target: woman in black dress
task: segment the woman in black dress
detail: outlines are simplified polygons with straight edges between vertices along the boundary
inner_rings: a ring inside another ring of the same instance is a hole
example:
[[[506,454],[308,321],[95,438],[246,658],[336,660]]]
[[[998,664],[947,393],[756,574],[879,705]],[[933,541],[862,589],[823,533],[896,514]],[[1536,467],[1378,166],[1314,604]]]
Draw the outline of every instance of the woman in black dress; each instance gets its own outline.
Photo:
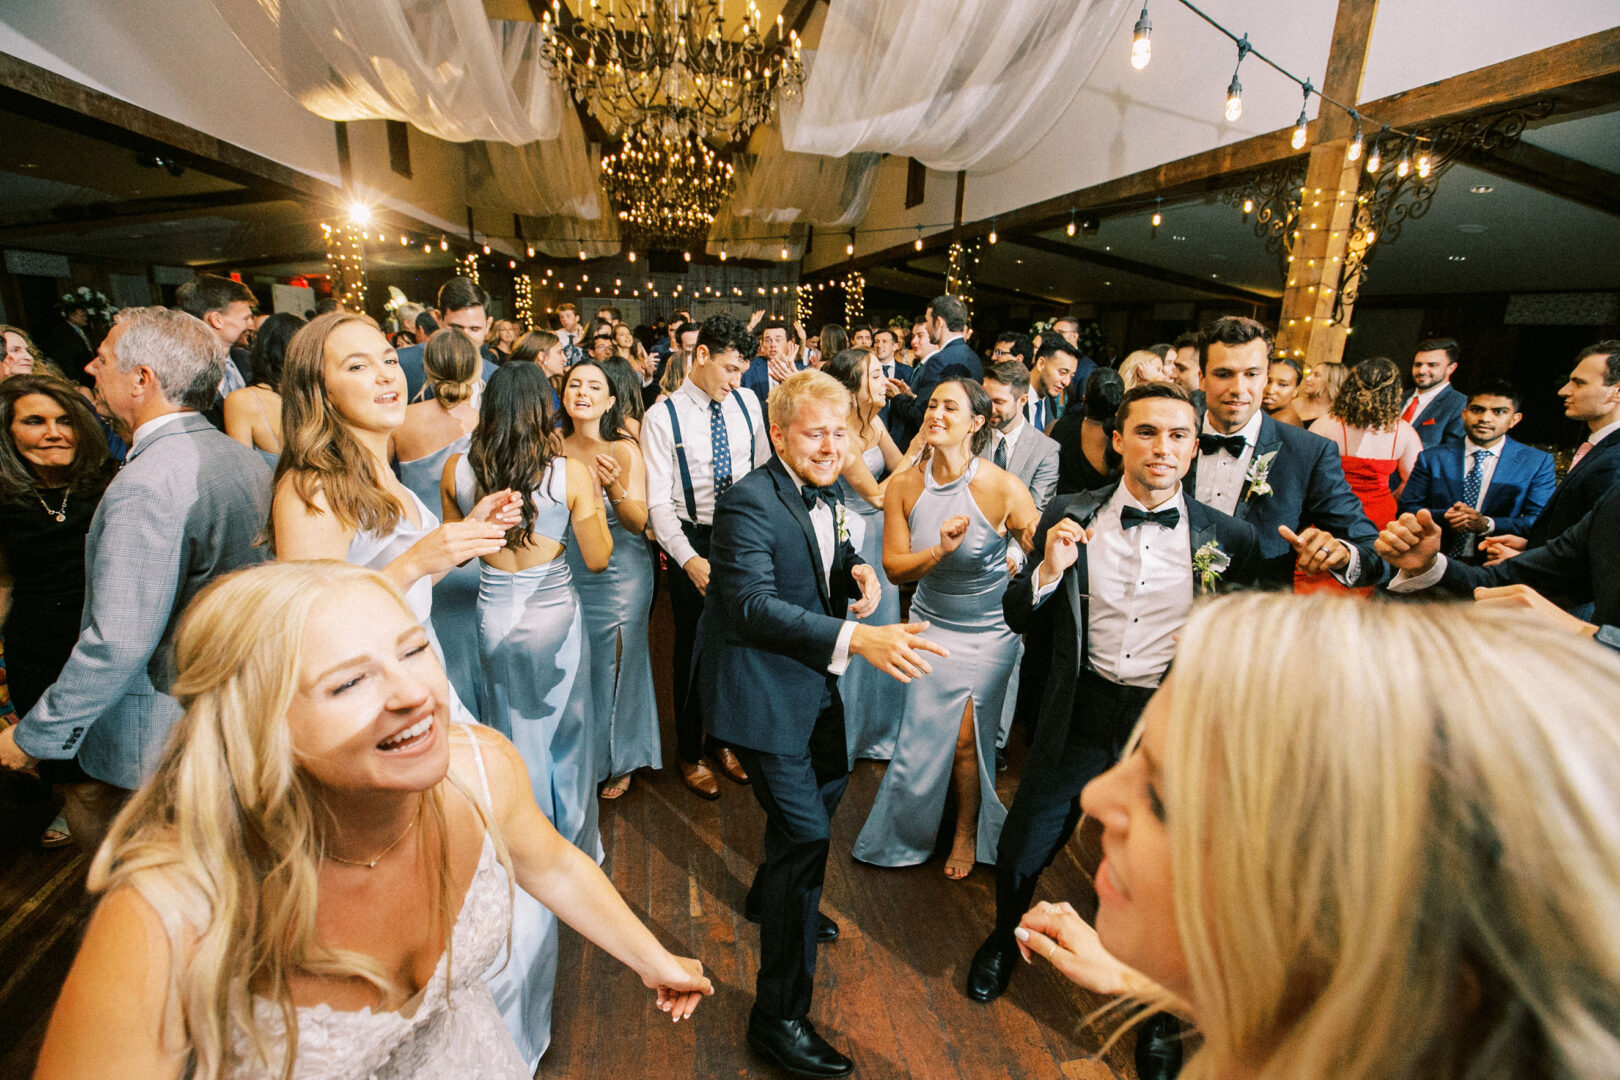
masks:
[[[85,586],[85,541],[96,508],[114,471],[100,425],[74,386],[51,376],[19,375],[0,382],[0,569],[0,636],[4,641],[7,681],[17,718],[24,717],[60,673],[79,636]],[[74,761],[40,761],[39,773],[46,782],[69,783],[84,779]],[[71,842],[60,817],[45,832],[47,847]]]
[[[1084,389],[1081,408],[1069,408],[1053,426],[1049,435],[1059,443],[1059,474],[1057,494],[1063,495],[1098,489],[1118,479],[1118,462],[1111,457],[1110,439],[1115,415],[1125,388],[1120,373],[1108,368],[1099,368],[1089,376]]]

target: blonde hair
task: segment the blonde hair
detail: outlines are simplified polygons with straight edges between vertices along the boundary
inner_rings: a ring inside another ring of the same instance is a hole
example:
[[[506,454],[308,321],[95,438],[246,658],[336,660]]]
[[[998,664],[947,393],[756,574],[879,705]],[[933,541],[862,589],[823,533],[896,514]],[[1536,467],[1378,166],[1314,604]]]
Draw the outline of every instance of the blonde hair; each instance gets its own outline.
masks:
[[[1181,1074],[1187,1080],[1242,1074],[1259,1078],[1608,1078],[1620,1073],[1620,928],[1620,730],[1614,721],[1620,665],[1612,653],[1520,614],[1457,607],[1380,605],[1339,597],[1247,594],[1201,606],[1184,630],[1174,671],[1162,767],[1177,924],[1204,1043]]]
[[[846,387],[832,376],[819,370],[807,369],[795,373],[784,380],[768,395],[769,422],[785,431],[803,408],[811,402],[817,402],[834,408],[840,417],[847,416],[852,406],[852,396]]]
[[[324,492],[331,511],[343,526],[367,533],[389,533],[395,528],[404,512],[403,504],[383,486],[372,458],[350,430],[348,421],[340,414],[327,395],[324,380],[325,344],[332,332],[347,324],[362,323],[377,328],[370,316],[339,310],[320,315],[296,331],[288,343],[281,378],[283,448],[274,475],[278,483],[284,474],[293,473],[292,489],[305,504],[313,507],[316,492]],[[273,541],[274,515],[268,527]]]
[[[362,584],[373,585],[408,612],[404,599],[389,579],[374,571],[337,561],[271,562],[221,577],[198,594],[179,627],[176,648],[178,675],[172,691],[185,709],[154,776],[119,814],[91,866],[87,887],[95,893],[132,886],[162,918],[174,950],[166,1040],[186,1039],[197,1063],[195,1075],[209,1080],[235,1072],[235,1034],[244,1034],[257,1057],[270,1064],[281,1048],[281,1076],[292,1076],[297,1050],[297,1021],[287,982],[293,972],[362,979],[376,989],[385,1007],[402,1001],[406,993],[371,956],[325,946],[316,938],[317,876],[324,849],[325,813],[319,790],[301,768],[285,718],[300,681],[304,632],[314,607],[338,588]],[[430,925],[443,929],[447,966],[453,917],[442,783],[423,798],[423,834],[438,837],[438,891],[431,897]],[[254,997],[265,997],[280,1010],[287,1045],[273,1048],[254,1018]],[[505,862],[505,849],[478,799],[452,774],[447,778],[476,808]]]
[[[1118,370],[1120,376],[1127,390],[1139,384],[1137,377],[1137,372],[1141,365],[1150,361],[1162,365],[1165,357],[1155,349],[1139,349],[1128,354],[1120,364]]]
[[[1313,372],[1319,373],[1323,386],[1323,394],[1314,398],[1304,392],[1302,377],[1298,396],[1307,400],[1319,401],[1331,406],[1343,388],[1348,377],[1348,370],[1344,364],[1336,362],[1327,362],[1310,368],[1308,373]]]

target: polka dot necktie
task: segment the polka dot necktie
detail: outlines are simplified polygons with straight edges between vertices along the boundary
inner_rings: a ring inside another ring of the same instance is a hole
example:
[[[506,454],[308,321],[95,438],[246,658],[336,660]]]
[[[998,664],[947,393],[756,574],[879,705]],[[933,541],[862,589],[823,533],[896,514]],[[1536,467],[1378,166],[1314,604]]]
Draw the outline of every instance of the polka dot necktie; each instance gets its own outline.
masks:
[[[1483,483],[1483,464],[1488,455],[1486,450],[1475,450],[1472,455],[1472,465],[1464,480],[1462,502],[1471,507],[1477,507]],[[1451,557],[1463,558],[1468,555],[1475,535],[1467,531],[1461,531],[1453,541]]]
[[[729,441],[726,424],[723,415],[723,403],[711,401],[710,405],[714,496],[717,501],[733,483]]]

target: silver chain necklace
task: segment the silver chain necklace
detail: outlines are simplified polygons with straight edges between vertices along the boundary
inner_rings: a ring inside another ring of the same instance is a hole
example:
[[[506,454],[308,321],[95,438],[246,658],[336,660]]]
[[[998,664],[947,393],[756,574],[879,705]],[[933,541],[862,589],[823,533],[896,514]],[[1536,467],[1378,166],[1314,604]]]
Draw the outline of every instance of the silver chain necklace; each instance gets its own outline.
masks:
[[[51,509],[36,488],[36,497],[48,515],[60,523],[66,520],[66,512],[70,491],[64,488],[62,504],[59,509]]]

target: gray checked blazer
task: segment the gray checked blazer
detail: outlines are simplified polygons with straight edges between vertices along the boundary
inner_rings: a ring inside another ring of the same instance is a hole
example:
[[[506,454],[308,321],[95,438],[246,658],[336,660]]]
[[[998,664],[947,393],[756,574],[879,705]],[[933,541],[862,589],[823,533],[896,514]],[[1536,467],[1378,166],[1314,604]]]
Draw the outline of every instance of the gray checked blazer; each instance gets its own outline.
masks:
[[[1055,493],[1059,475],[1059,443],[1036,429],[1026,421],[1014,447],[1006,469],[1013,474],[1030,490],[1038,512],[1043,512]],[[984,459],[993,461],[995,447],[999,439],[993,437],[980,455]]]
[[[181,709],[167,692],[174,679],[172,637],[188,601],[213,578],[267,558],[267,549],[252,544],[266,522],[271,499],[271,473],[260,455],[218,431],[199,413],[188,412],[157,430],[134,449],[107,489],[93,518],[86,542],[86,587],[80,637],[61,674],[17,727],[17,745],[38,759],[77,759],[88,775],[119,787],[135,789],[154,771]]]

